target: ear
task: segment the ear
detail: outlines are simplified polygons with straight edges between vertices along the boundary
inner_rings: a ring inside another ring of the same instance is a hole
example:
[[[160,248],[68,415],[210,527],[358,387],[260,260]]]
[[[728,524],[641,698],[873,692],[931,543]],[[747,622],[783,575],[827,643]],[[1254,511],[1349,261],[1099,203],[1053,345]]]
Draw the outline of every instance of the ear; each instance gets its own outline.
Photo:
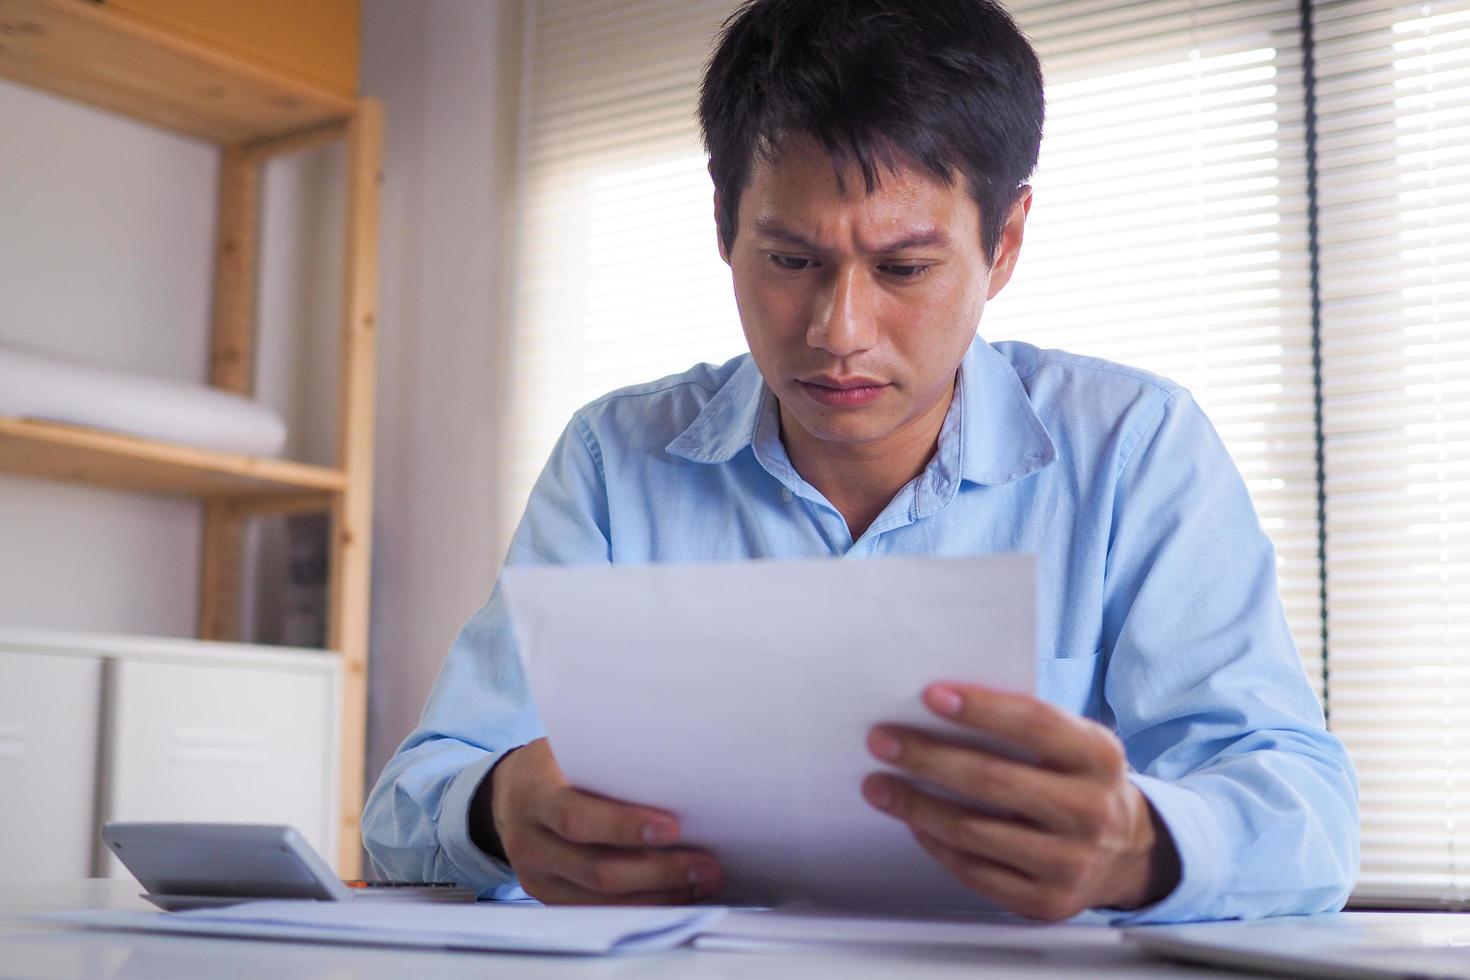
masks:
[[[1032,186],[1023,184],[1008,216],[990,273],[987,300],[994,298],[1009,281],[1017,263],[1024,235],[1025,224],[1033,199]]]
[[[721,195],[718,189],[714,193],[713,203],[716,235],[718,252],[722,260],[728,265],[730,264],[730,256],[720,231],[723,208]]]

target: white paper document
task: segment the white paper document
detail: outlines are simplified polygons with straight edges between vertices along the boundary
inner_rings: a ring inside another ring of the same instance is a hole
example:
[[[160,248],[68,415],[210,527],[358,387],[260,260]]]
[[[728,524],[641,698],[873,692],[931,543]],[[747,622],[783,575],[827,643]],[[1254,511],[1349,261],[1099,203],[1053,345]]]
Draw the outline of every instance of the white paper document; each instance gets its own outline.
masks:
[[[379,902],[322,902],[306,900],[279,900],[175,913],[111,910],[73,911],[37,917],[48,921],[104,929],[247,938],[491,951],[574,954],[642,953],[660,951],[681,945],[726,914],[723,908],[548,907],[488,902],[462,905]]]
[[[863,777],[883,768],[864,747],[867,731],[879,721],[907,724],[967,740],[966,731],[937,718],[920,702],[923,689],[946,679],[1032,693],[1035,685],[1035,563],[1031,555],[954,558],[895,558],[684,565],[506,568],[501,577],[531,690],[557,760],[573,784],[605,796],[667,809],[680,818],[684,842],[712,850],[725,868],[727,885],[720,901],[762,906],[798,902],[880,909],[989,909],[920,848],[903,825],[871,808],[859,794]]]

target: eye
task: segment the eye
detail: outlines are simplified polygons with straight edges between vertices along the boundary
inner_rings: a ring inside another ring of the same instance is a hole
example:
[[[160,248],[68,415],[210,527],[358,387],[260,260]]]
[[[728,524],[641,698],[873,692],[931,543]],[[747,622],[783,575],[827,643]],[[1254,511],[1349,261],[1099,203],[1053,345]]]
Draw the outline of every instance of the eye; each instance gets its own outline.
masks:
[[[899,279],[916,279],[927,273],[933,266],[924,264],[891,263],[878,267],[884,272]]]
[[[816,265],[815,260],[809,258],[770,253],[768,257],[778,268],[787,271],[803,271]]]

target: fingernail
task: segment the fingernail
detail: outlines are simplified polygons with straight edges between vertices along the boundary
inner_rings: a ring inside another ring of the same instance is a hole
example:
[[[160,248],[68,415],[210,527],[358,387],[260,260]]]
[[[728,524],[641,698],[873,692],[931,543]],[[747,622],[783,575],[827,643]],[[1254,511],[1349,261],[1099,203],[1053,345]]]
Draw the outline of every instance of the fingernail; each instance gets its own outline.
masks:
[[[948,716],[954,716],[960,712],[963,702],[960,694],[952,688],[941,686],[937,686],[930,689],[928,693],[928,700],[931,707],[939,713]]]
[[[892,791],[882,780],[871,780],[863,785],[863,793],[866,799],[873,805],[881,809],[887,809],[892,805],[893,799]]]
[[[868,747],[873,754],[882,759],[891,761],[897,759],[900,753],[900,744],[893,736],[881,731],[874,731],[869,734],[868,741]]]
[[[673,843],[676,838],[676,830],[670,823],[663,821],[651,821],[644,826],[641,836],[644,843],[650,845],[665,845]]]
[[[699,862],[690,866],[688,872],[688,880],[691,885],[697,887],[712,884],[719,879],[719,869],[715,864],[708,862]]]

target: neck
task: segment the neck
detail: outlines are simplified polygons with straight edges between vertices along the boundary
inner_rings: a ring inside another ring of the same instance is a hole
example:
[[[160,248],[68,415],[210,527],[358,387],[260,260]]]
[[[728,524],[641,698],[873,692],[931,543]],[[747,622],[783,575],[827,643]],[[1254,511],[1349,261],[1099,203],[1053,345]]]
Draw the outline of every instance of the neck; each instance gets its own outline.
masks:
[[[781,436],[792,464],[805,480],[822,493],[846,519],[852,539],[857,540],[900,489],[924,470],[936,451],[938,436],[953,398],[953,379],[944,395],[924,413],[880,439],[863,443],[833,443],[811,437],[781,406],[780,411]]]

